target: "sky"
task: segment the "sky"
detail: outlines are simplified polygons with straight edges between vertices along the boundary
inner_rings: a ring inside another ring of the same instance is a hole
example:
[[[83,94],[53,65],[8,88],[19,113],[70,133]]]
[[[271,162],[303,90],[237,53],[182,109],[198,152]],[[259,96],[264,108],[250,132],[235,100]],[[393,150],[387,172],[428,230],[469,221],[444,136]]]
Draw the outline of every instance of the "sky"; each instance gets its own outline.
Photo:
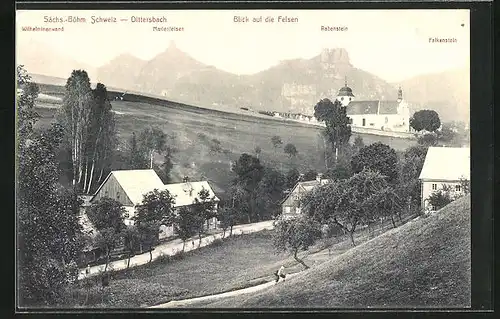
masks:
[[[174,40],[177,47],[201,62],[235,74],[252,74],[266,69],[286,59],[310,58],[319,54],[323,48],[344,48],[348,51],[351,63],[355,67],[374,74],[387,81],[394,82],[422,74],[438,72],[456,68],[469,67],[470,47],[469,10],[407,10],[219,10],[133,11],[118,10],[112,11],[97,10],[91,11],[16,11],[16,50],[37,50],[40,44],[48,46],[58,53],[94,67],[102,66],[120,54],[127,53],[147,61],[165,50]],[[84,17],[87,23],[44,23],[44,17],[60,17],[75,16]],[[142,17],[167,17],[167,23],[131,23],[131,16]],[[21,31],[25,26],[52,27],[64,26],[64,31],[40,32]],[[93,17],[116,17],[117,23],[91,23]],[[153,27],[183,27],[184,31],[171,32],[153,31]],[[430,43],[429,38],[457,38],[457,43]],[[297,17],[299,22],[282,23],[277,22],[278,16]],[[347,31],[321,31],[321,26],[347,27]],[[263,21],[267,17],[275,17],[274,23],[252,22],[252,17],[262,17]],[[251,22],[234,22],[234,16],[247,16]]]

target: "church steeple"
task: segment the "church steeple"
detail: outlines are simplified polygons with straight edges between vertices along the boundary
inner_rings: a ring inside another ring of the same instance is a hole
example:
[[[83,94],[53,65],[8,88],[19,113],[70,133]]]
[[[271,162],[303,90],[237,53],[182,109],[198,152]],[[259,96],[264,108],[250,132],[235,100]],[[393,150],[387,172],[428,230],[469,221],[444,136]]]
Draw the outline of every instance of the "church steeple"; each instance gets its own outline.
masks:
[[[348,86],[347,81],[347,76],[345,76],[345,86],[341,88],[340,89],[339,91],[336,99],[341,102],[344,107],[345,107],[351,102],[354,97],[353,92],[352,94],[352,89]]]
[[[398,93],[398,97],[397,101],[400,102],[402,101],[403,97],[403,93],[401,87],[402,86],[399,86]]]

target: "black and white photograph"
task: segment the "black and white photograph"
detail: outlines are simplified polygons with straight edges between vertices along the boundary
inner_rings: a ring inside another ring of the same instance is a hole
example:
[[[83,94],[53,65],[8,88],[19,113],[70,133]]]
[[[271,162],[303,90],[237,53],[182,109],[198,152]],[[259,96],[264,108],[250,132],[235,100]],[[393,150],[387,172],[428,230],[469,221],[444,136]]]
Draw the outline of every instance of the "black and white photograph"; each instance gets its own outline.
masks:
[[[15,19],[16,107],[15,197],[16,213],[16,306],[20,309],[266,309],[465,309],[471,308],[470,20],[469,9],[296,10],[105,10],[17,10]]]

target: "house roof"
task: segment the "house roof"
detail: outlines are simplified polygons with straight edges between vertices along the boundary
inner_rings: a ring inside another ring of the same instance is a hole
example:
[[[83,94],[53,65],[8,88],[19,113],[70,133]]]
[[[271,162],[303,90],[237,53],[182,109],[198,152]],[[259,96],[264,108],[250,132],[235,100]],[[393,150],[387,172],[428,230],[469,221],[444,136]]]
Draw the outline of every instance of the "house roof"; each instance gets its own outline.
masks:
[[[145,169],[141,170],[119,170],[110,172],[104,181],[97,190],[95,194],[99,192],[102,187],[112,175],[114,176],[130,200],[135,205],[143,201],[143,195],[154,189],[161,189],[164,185],[163,183],[154,170],[150,169]]]
[[[171,195],[175,198],[175,202],[174,207],[179,207],[193,204],[195,200],[198,196],[199,192],[204,189],[208,191],[210,195],[208,195],[216,201],[219,201],[219,199],[215,194],[210,184],[206,181],[200,181],[198,182],[192,182],[182,183],[168,184],[163,186],[161,190],[168,190]]]
[[[399,102],[395,101],[380,101],[379,108],[379,114],[397,114],[398,112],[398,110]]]
[[[206,181],[192,182],[184,183],[164,184],[153,169],[146,169],[144,170],[126,170],[112,171],[96,192],[96,195],[112,174],[114,176],[127,195],[134,205],[137,205],[141,203],[145,194],[155,189],[162,190],[168,190],[171,195],[175,197],[175,202],[174,207],[178,207],[192,204],[197,197],[199,192],[203,189],[208,190],[211,198],[215,198],[216,201],[220,201],[219,200],[210,184]]]
[[[347,109],[347,115],[352,115],[375,114],[397,114],[398,110],[399,102],[395,101],[370,100],[368,101],[353,101],[348,104]]]
[[[373,114],[377,114],[379,101],[377,100],[374,100],[370,101],[353,101],[348,104],[347,109],[347,115],[352,115]]]
[[[419,177],[422,180],[431,180],[454,181],[464,178],[470,181],[470,148],[435,147],[429,147],[422,170]]]

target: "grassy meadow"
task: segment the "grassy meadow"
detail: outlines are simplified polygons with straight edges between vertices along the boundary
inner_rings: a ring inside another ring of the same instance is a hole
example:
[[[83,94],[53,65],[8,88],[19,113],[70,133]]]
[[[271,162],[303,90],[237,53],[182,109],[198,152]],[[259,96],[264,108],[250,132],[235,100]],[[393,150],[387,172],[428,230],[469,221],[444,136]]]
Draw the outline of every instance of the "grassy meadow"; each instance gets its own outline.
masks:
[[[465,308],[471,306],[471,249],[470,226],[470,194],[448,205],[439,211],[429,216],[423,216],[355,247],[322,264],[302,272],[282,285],[278,285],[263,292],[251,294],[246,296],[231,297],[203,306],[222,308],[283,307],[287,308],[302,307],[347,308],[397,308],[418,307],[441,308]],[[199,307],[193,303],[190,307]]]
[[[187,175],[194,179],[205,179],[211,181],[219,191],[224,190],[233,177],[230,170],[231,162],[235,160],[243,153],[255,154],[254,150],[257,145],[262,151],[259,157],[263,163],[285,171],[294,165],[302,171],[310,169],[324,170],[324,143],[320,135],[321,128],[305,124],[290,122],[261,115],[256,116],[196,108],[158,100],[150,103],[123,101],[111,101],[116,116],[117,130],[121,143],[120,148],[125,150],[127,140],[133,132],[138,132],[149,126],[156,126],[175,138],[171,142],[178,151],[173,157],[174,167],[172,174],[174,181],[181,181],[182,177]],[[363,134],[362,137],[366,145],[378,141],[385,143],[398,150],[404,150],[415,142],[410,140]],[[42,117],[38,125],[44,126],[54,120],[57,104],[40,101],[37,110]],[[55,86],[41,86],[41,93],[61,97],[62,89]],[[299,152],[296,158],[290,158],[283,152],[283,146],[288,143],[293,143]],[[270,138],[275,135],[280,136],[284,144],[278,149],[274,149]],[[220,140],[221,152],[213,154],[209,151],[214,139]],[[159,164],[163,160],[160,155],[154,159]],[[353,133],[352,141],[357,134]]]
[[[192,298],[221,293],[253,286],[274,280],[273,273],[283,264],[288,274],[303,271],[304,267],[286,253],[278,253],[273,246],[272,239],[273,231],[264,231],[225,238],[222,242],[184,253],[183,258],[160,258],[147,265],[140,266],[127,270],[114,272],[109,287],[102,288],[96,277],[83,281],[68,294],[70,300],[63,307],[118,307],[129,308],[153,306],[175,300]],[[315,268],[352,249],[350,240],[346,234],[325,240],[320,240],[306,252],[300,252],[299,255],[310,268]],[[371,232],[367,229],[361,229],[355,233],[355,240],[358,245],[391,229],[393,224],[389,221],[374,226]],[[189,307],[204,307],[206,302],[186,306]],[[414,216],[405,216],[401,224],[411,220]],[[89,291],[89,297],[85,305],[87,291]]]

